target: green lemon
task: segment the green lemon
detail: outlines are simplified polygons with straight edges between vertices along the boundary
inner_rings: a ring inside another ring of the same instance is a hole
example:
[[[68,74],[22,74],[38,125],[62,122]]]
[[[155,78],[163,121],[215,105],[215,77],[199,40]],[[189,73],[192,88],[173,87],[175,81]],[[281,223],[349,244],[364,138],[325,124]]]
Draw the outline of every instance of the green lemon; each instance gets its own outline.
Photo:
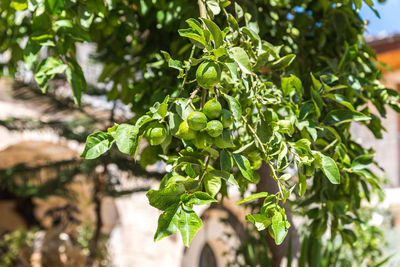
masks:
[[[207,101],[203,108],[203,112],[210,120],[214,119],[218,119],[221,115],[222,109],[221,104],[215,99],[214,99]]]
[[[208,134],[212,137],[216,137],[222,134],[223,130],[223,126],[221,122],[217,120],[213,120],[209,122],[208,121],[206,130]]]
[[[207,118],[204,113],[197,111],[193,111],[195,112],[190,113],[187,120],[189,125],[190,129],[197,131],[205,128],[207,124]]]
[[[151,145],[158,145],[162,143],[166,138],[167,136],[167,132],[165,127],[161,123],[155,122],[149,125],[145,133],[145,136],[148,141],[150,144]]]
[[[204,132],[200,132],[197,136],[193,141],[194,145],[199,149],[203,149],[212,145],[212,139],[209,135]]]
[[[221,121],[222,123],[224,128],[228,128],[232,125],[234,120],[233,117],[232,113],[228,110],[224,109],[222,110]]]
[[[211,89],[215,87],[220,80],[221,76],[221,72],[220,67],[217,63],[213,62],[204,62],[200,64],[201,65],[197,68],[196,75],[197,83],[202,87],[207,89]]]
[[[220,135],[215,138],[214,139],[214,143],[217,147],[222,149],[226,148],[230,148],[234,147],[233,139],[231,134],[229,130],[228,129],[224,129],[221,135]]]
[[[196,133],[194,130],[190,129],[187,121],[183,121],[179,126],[178,132],[176,134],[181,138],[187,140],[191,140],[196,138]]]

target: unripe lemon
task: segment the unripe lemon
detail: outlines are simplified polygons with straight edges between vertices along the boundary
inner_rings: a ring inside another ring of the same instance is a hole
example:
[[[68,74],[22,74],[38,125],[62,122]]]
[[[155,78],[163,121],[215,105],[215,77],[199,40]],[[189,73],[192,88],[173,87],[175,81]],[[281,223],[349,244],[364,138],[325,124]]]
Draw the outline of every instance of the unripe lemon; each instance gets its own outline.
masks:
[[[166,138],[167,137],[167,133],[166,129],[161,123],[155,122],[149,125],[146,131],[145,136],[146,138],[150,144],[151,145],[158,145],[162,143]]]
[[[183,121],[179,126],[178,132],[176,134],[181,138],[187,140],[191,140],[196,138],[196,132],[190,128],[187,121]]]
[[[223,130],[223,126],[221,122],[217,120],[213,120],[209,122],[208,121],[206,130],[208,134],[212,137],[216,137],[222,134]]]
[[[234,120],[233,117],[232,113],[228,110],[224,109],[222,110],[221,121],[222,123],[224,128],[228,128],[232,125]]]
[[[225,129],[224,129],[222,133],[222,134],[215,138],[214,139],[214,143],[217,147],[222,149],[226,148],[230,148],[234,147],[233,139],[231,134],[229,130]]]
[[[207,147],[211,146],[212,142],[212,138],[207,134],[204,132],[200,132],[197,136],[193,141],[194,145],[199,149],[203,149]]]
[[[210,120],[214,119],[218,119],[221,115],[222,109],[221,104],[215,99],[214,99],[207,101],[203,108],[203,112]]]
[[[207,119],[204,113],[197,111],[193,111],[195,112],[190,113],[187,120],[190,129],[197,131],[205,128],[207,124]]]
[[[196,74],[197,83],[202,87],[207,89],[211,89],[215,87],[220,80],[221,76],[221,72],[220,67],[217,63],[213,62],[202,62],[197,69]]]

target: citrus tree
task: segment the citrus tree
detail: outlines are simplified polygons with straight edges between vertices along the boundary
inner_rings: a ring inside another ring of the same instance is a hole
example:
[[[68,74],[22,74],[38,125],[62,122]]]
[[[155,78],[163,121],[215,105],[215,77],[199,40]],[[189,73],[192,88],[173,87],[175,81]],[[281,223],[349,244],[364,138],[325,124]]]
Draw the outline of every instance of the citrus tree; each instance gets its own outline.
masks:
[[[362,250],[349,254],[361,264],[372,264],[380,255],[380,247],[376,240],[379,230],[366,236],[364,230],[370,229],[369,218],[361,213],[362,202],[371,200],[371,194],[381,195],[380,179],[373,170],[373,151],[356,142],[351,131],[351,123],[356,122],[371,131],[376,138],[382,138],[383,127],[380,118],[385,116],[387,105],[400,113],[399,94],[383,86],[379,81],[381,74],[373,51],[366,43],[363,34],[365,23],[357,12],[365,4],[378,15],[371,0],[320,0],[316,1],[276,0],[238,1],[216,0],[199,1],[127,0],[5,0],[0,3],[0,51],[11,55],[3,67],[3,73],[18,74],[18,63],[23,60],[27,69],[33,69],[35,80],[43,92],[52,87],[51,79],[64,76],[72,89],[76,104],[80,106],[82,93],[87,87],[85,78],[76,56],[77,43],[88,42],[96,44],[96,52],[93,56],[105,65],[98,81],[109,85],[110,90],[104,91],[110,101],[120,100],[129,105],[136,115],[128,122],[88,135],[82,157],[95,160],[114,146],[121,152],[139,159],[143,167],[161,160],[172,170],[164,175],[158,190],[150,190],[147,194],[150,205],[161,211],[154,241],[178,232],[187,247],[203,223],[192,207],[221,201],[228,196],[228,187],[237,187],[243,196],[250,184],[259,184],[269,178],[278,190],[261,190],[237,202],[243,204],[259,199],[259,204],[246,218],[259,231],[266,230],[277,246],[283,243],[291,226],[290,209],[307,222],[307,230],[301,232],[300,266],[329,266],[338,259],[335,255],[343,246],[356,244]],[[141,143],[146,144],[144,149],[139,149]]]

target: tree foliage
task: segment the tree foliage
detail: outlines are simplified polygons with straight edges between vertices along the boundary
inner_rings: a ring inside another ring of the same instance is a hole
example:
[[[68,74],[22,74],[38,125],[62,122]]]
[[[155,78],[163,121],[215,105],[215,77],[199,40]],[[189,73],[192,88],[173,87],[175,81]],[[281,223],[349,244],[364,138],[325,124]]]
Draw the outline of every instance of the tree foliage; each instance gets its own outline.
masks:
[[[290,199],[290,206],[309,221],[309,230],[302,240],[302,260],[313,266],[319,254],[306,252],[320,250],[322,236],[340,237],[340,242],[351,244],[359,237],[368,220],[359,216],[363,199],[370,200],[372,192],[380,194],[380,179],[373,170],[373,151],[356,142],[351,131],[351,123],[355,122],[369,129],[378,139],[384,129],[379,118],[385,116],[387,105],[400,113],[399,94],[378,82],[381,77],[373,50],[367,45],[363,36],[365,24],[356,11],[362,6],[362,0],[320,0],[316,1],[276,0],[238,1],[214,0],[200,1],[201,18],[197,4],[192,1],[109,0],[105,1],[53,0],[4,0],[0,5],[0,27],[6,27],[0,34],[1,41],[0,52],[8,51],[12,56],[5,66],[9,73],[17,72],[17,62],[24,60],[26,67],[34,70],[36,81],[44,93],[51,79],[62,74],[71,86],[76,103],[80,104],[86,81],[76,56],[76,44],[82,42],[96,43],[95,57],[105,65],[98,81],[112,85],[106,95],[110,101],[118,99],[129,105],[136,114],[131,121],[88,136],[83,157],[93,159],[108,151],[114,143],[121,152],[137,157],[140,143],[146,138],[149,146],[141,151],[140,159],[142,167],[160,160],[171,166],[172,171],[165,175],[158,190],[152,190],[147,193],[150,205],[162,211],[154,238],[158,240],[179,231],[185,245],[189,245],[202,223],[192,206],[215,202],[227,196],[227,186],[237,187],[243,194],[250,184],[256,184],[262,179],[257,172],[263,163],[268,165],[279,190],[276,194],[264,192],[251,195],[237,204],[264,197],[261,208],[245,217],[259,230],[267,229],[278,245],[283,242],[290,226],[283,204]],[[192,119],[194,112],[203,112],[206,102],[216,100],[222,107],[222,117],[205,116],[204,127],[202,118]],[[374,260],[375,254],[371,253],[361,260]],[[39,57],[40,51],[48,51],[45,58]],[[364,1],[371,9],[375,10],[371,1]],[[380,250],[376,245],[370,250]]]

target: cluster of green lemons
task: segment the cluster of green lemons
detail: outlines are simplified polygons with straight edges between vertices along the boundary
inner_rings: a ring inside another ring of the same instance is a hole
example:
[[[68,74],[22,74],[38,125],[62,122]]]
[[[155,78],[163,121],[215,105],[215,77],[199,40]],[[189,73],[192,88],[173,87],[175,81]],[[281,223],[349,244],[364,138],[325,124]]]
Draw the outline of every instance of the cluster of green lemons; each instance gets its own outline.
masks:
[[[194,111],[190,113],[186,120],[180,124],[177,134],[180,138],[186,141],[192,141],[195,146],[200,149],[203,149],[212,145],[213,144],[220,148],[226,148],[232,146],[231,134],[228,128],[232,125],[233,121],[232,113],[228,110],[222,108],[221,104],[214,98],[206,103],[201,111]]]
[[[233,146],[232,134],[229,129],[233,123],[233,117],[231,112],[227,109],[223,109],[220,103],[215,98],[206,103],[201,111],[194,111],[190,113],[186,120],[179,125],[177,136],[186,141],[191,141],[197,148],[202,149],[206,148],[214,144],[219,148],[228,148]],[[221,70],[218,63],[207,61],[199,65],[196,72],[197,83],[202,87],[208,89],[212,89],[219,83],[221,76]],[[153,122],[148,127],[145,133],[145,137],[149,141],[150,145],[159,145],[167,138],[167,131],[164,125],[158,122]]]

